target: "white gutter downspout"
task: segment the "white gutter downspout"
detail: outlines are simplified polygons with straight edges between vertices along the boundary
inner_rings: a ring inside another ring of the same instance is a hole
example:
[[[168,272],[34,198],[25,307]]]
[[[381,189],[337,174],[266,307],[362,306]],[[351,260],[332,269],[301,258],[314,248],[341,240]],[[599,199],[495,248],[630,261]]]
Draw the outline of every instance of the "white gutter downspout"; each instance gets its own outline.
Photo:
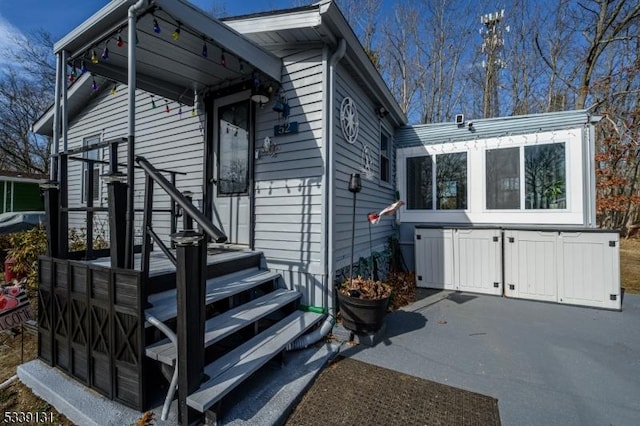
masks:
[[[127,170],[127,181],[128,185],[127,200],[125,258],[125,268],[129,269],[133,269],[134,265],[133,243],[134,237],[134,185],[135,173],[134,164],[135,150],[134,146],[135,142],[135,119],[136,111],[135,107],[136,95],[136,37],[137,12],[143,9],[145,0],[139,0],[128,9],[128,114],[128,141]]]
[[[68,150],[68,93],[66,81],[67,81],[67,69],[68,53],[65,49],[62,52],[61,87],[62,106],[61,117],[62,140],[63,142],[63,152],[66,154]]]
[[[60,118],[60,99],[61,83],[62,69],[63,65],[62,60],[61,53],[56,53],[56,71],[54,95],[54,105],[53,130],[50,163],[49,177],[51,181],[58,181],[57,164],[57,156],[59,152],[59,140]]]
[[[287,346],[287,350],[303,349],[323,338],[331,331],[335,323],[335,308],[333,299],[334,285],[334,254],[333,247],[334,225],[333,221],[335,176],[334,143],[333,137],[335,122],[334,118],[335,112],[334,100],[335,90],[335,66],[344,56],[346,52],[346,43],[345,39],[340,39],[336,50],[329,60],[329,82],[328,89],[325,94],[328,98],[328,121],[327,130],[328,134],[325,138],[326,146],[326,165],[325,184],[328,209],[326,213],[328,220],[328,225],[325,229],[325,239],[327,250],[325,269],[325,275],[327,282],[327,311],[328,315],[321,327],[312,332],[302,336]]]

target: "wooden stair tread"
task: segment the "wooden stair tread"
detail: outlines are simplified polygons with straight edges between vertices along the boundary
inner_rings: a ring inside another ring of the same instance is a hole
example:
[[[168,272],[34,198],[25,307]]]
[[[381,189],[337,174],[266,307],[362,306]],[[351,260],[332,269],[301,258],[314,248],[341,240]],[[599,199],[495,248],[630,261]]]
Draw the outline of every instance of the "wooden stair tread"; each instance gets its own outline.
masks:
[[[279,273],[269,271],[261,270],[257,268],[251,268],[242,271],[222,276],[209,279],[206,282],[206,303],[207,305],[250,289],[280,277]],[[152,307],[145,310],[145,315],[150,315],[161,321],[166,321],[177,316],[177,289],[171,289],[160,293],[151,295],[148,299]],[[151,326],[147,321],[145,327]]]
[[[301,294],[299,292],[285,289],[276,289],[276,290],[230,310],[211,318],[205,322],[204,348],[208,347],[214,343],[249,325],[284,306],[300,298]],[[146,348],[146,355],[151,358],[169,365],[174,365],[177,355],[176,347],[167,338],[153,344]]]
[[[321,319],[324,315],[310,312],[296,311],[255,337],[205,367],[205,374],[211,378],[201,385],[198,390],[187,398],[187,405],[203,413],[249,376],[275,356],[288,345]]]

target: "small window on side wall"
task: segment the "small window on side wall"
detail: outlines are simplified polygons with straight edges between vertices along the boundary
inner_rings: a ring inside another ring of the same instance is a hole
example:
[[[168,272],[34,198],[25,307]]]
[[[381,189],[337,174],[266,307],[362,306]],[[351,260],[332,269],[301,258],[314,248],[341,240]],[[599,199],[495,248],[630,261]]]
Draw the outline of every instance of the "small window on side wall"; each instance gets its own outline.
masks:
[[[380,159],[379,163],[380,171],[380,181],[385,182],[390,182],[391,176],[390,157],[391,159],[391,143],[389,135],[382,131],[380,135]]]
[[[101,149],[94,149],[83,153],[83,157],[84,159],[82,169],[82,190],[81,201],[84,205],[91,198],[94,203],[100,200],[100,164],[94,161],[102,160],[100,157]],[[100,142],[100,135],[95,135],[85,138],[83,141],[83,147],[87,147],[96,144]]]

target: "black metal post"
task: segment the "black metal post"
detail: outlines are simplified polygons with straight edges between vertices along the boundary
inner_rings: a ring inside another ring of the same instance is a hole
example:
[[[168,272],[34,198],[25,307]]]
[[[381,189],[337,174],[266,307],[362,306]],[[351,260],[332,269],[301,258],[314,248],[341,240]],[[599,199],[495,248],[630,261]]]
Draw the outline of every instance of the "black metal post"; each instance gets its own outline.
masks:
[[[353,277],[354,249],[355,241],[355,223],[356,201],[356,194],[361,191],[361,182],[360,175],[356,173],[352,173],[350,178],[348,190],[353,193],[352,225],[351,246],[350,278],[350,285],[352,285]]]
[[[126,219],[125,256],[125,268],[130,269],[134,269],[134,225],[135,215],[134,182],[135,178],[134,161],[134,150],[135,138],[133,134],[129,134],[128,139],[127,166],[127,181],[128,185],[126,199],[127,197]]]
[[[103,177],[107,181],[108,193],[108,206],[110,239],[110,246],[111,266],[115,268],[125,268],[125,252],[126,232],[125,228],[126,222],[127,194],[126,176],[121,173],[115,172]]]
[[[145,194],[143,218],[142,240],[141,267],[142,272],[146,279],[149,274],[150,257],[151,247],[151,234],[152,220],[154,183],[152,179],[149,175],[146,175],[145,180]]]
[[[54,258],[58,256],[59,227],[59,189],[57,181],[48,181],[40,186],[43,192],[46,216],[47,246],[47,256]]]
[[[86,213],[86,244],[85,259],[93,259],[93,220],[94,214],[93,212],[94,190],[93,186],[95,181],[94,174],[94,162],[90,160],[86,163],[87,171],[87,184],[85,190],[86,204],[87,208]]]
[[[58,257],[64,259],[68,258],[69,248],[69,240],[68,236],[69,232],[68,215],[68,165],[68,156],[63,154],[59,158],[58,170],[59,174],[58,219]]]
[[[187,230],[172,235],[172,240],[176,243],[178,264],[176,272],[177,286],[177,302],[178,370],[178,408],[179,424],[184,425],[190,425],[200,420],[201,414],[189,407],[186,401],[188,396],[198,388],[204,378],[204,330],[205,310],[204,289],[205,283],[204,266],[202,262],[204,246],[204,239],[202,234]]]
[[[170,214],[171,218],[170,227],[170,236],[177,232],[177,206],[175,200],[172,198],[170,198]],[[171,183],[173,187],[176,187],[176,173],[173,172],[170,174],[171,178]],[[171,248],[175,248],[175,244],[171,240]]]
[[[183,229],[186,230],[193,230],[193,218],[183,210]],[[183,194],[187,200],[191,203],[193,202],[193,192],[189,191],[184,191]]]

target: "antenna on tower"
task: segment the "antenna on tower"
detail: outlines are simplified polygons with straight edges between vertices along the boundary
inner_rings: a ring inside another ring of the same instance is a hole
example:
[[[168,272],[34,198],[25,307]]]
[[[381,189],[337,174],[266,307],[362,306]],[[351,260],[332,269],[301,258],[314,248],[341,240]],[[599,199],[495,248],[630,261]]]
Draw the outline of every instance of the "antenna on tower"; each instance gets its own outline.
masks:
[[[483,42],[481,46],[481,52],[485,54],[487,60],[483,60],[483,67],[485,71],[485,78],[483,94],[483,117],[486,118],[494,117],[499,115],[499,102],[498,98],[499,72],[506,64],[500,56],[504,43],[502,26],[504,17],[504,8],[498,12],[485,14],[480,17],[480,22],[484,25],[480,29],[480,33],[483,38]],[[509,33],[509,26],[506,26],[504,30]]]

